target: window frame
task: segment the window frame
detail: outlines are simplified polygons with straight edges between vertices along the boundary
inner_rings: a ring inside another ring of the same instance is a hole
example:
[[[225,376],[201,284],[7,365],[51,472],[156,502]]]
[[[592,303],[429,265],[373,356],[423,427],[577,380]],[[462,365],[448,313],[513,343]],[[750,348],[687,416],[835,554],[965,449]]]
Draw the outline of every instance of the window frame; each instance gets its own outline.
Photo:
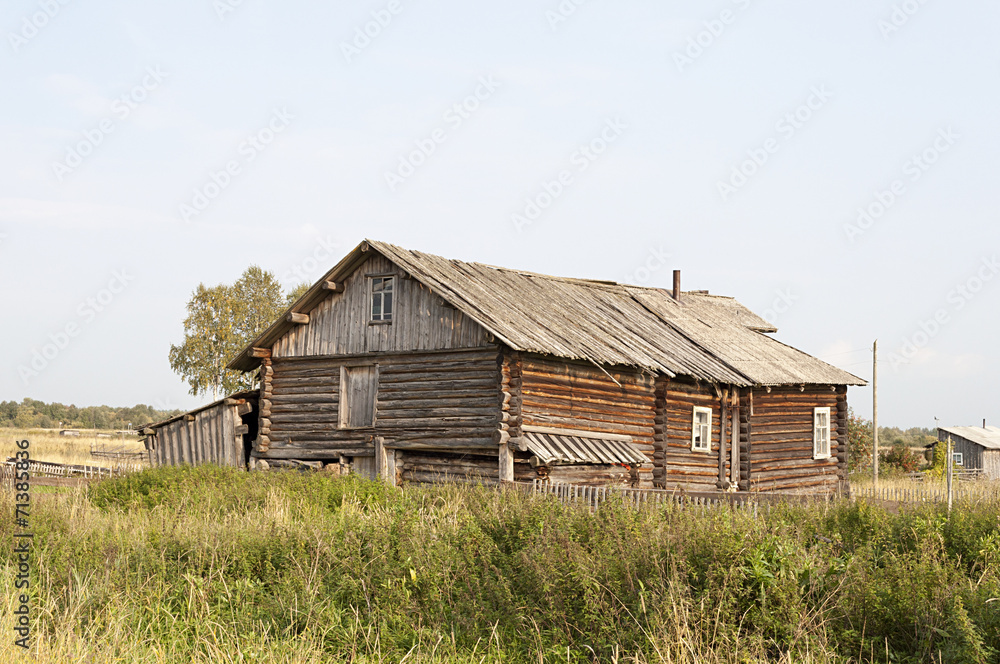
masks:
[[[953,450],[952,453],[953,457],[952,461],[953,465],[961,465],[964,469],[964,455],[962,452],[958,452]]]
[[[375,427],[377,416],[377,407],[379,372],[379,364],[374,363],[366,364],[345,364],[340,366],[340,380],[338,388],[339,394],[338,402],[337,423],[338,430],[350,430],[369,429]],[[347,372],[352,369],[372,369],[372,378],[374,385],[371,408],[371,424],[351,425],[347,421],[348,410],[344,408],[348,401],[346,394],[348,385]]]
[[[385,274],[372,274],[366,275],[368,282],[368,299],[369,305],[368,310],[369,316],[368,321],[369,325],[375,325],[392,324],[396,312],[397,292],[396,284],[398,275],[394,273],[387,273]],[[390,285],[389,290],[375,291],[375,284],[376,280],[385,281],[389,281]],[[380,297],[380,318],[375,318],[374,309],[376,297]],[[390,310],[386,319],[385,311],[385,296],[388,292],[390,296]]]
[[[691,451],[697,453],[704,453],[711,454],[712,440],[713,408],[708,407],[694,406],[692,416]],[[697,442],[699,428],[707,426],[707,435],[702,446]],[[698,421],[698,414],[708,414],[707,423],[700,424]]]
[[[815,407],[813,411],[812,425],[813,437],[813,459],[818,460],[832,458],[831,413],[831,407]],[[818,422],[819,415],[825,415],[825,426],[821,427]],[[819,433],[821,428],[825,428],[825,440],[821,440]],[[821,447],[821,443],[825,443],[825,452]]]

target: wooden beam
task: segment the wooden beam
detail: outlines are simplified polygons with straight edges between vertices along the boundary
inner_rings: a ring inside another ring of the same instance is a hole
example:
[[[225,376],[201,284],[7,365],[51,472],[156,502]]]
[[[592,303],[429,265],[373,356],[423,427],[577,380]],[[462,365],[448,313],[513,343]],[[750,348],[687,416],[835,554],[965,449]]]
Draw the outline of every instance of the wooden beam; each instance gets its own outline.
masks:
[[[186,414],[183,419],[188,422],[192,422],[196,419],[194,415],[190,414]]]
[[[322,289],[330,291],[337,293],[343,292],[346,288],[342,282],[329,281],[324,281]]]
[[[271,358],[271,350],[262,348],[251,348],[249,351],[249,357],[256,358]]]
[[[514,455],[508,445],[505,443],[500,445],[499,450],[499,478],[500,482],[514,482]]]
[[[286,321],[296,324],[308,324],[310,319],[309,315],[307,314],[296,312],[290,312],[286,317]]]
[[[529,432],[580,437],[631,443],[633,440],[632,436],[619,434],[603,433],[595,431],[589,431],[529,425],[522,425],[522,431]]]

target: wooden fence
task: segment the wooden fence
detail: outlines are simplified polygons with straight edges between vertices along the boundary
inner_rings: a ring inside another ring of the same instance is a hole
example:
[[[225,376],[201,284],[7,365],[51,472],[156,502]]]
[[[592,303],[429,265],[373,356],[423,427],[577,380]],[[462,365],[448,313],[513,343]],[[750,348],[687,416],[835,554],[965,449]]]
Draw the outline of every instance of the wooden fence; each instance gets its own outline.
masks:
[[[680,504],[698,506],[726,504],[736,508],[752,507],[755,511],[758,504],[769,505],[779,502],[826,502],[847,496],[821,494],[811,495],[770,492],[725,492],[695,493],[656,489],[640,489],[624,487],[604,487],[584,486],[546,480],[535,480],[529,484],[525,483],[522,487],[534,493],[554,496],[562,502],[584,504],[595,510],[611,498],[637,504]],[[867,499],[901,503],[947,502],[947,492],[945,488],[929,487],[877,487],[863,486],[851,488],[850,499]],[[986,484],[964,484],[953,489],[954,501],[997,497],[1000,493],[1000,483]]]
[[[905,487],[883,486],[879,487],[869,486],[853,486],[851,490],[851,497],[903,503],[936,502],[947,502],[947,490],[943,487]],[[953,497],[954,501],[965,500],[973,500],[1000,496],[1000,484],[983,482],[984,483],[964,483],[953,487]]]
[[[647,504],[656,505],[669,504],[705,507],[712,505],[726,505],[738,509],[750,509],[756,512],[759,505],[769,506],[779,502],[828,502],[836,497],[823,494],[798,494],[758,492],[684,492],[672,490],[617,487],[584,486],[549,480],[534,480],[530,483],[520,484],[523,488],[534,493],[554,496],[562,502],[587,505],[593,511],[609,500],[620,500],[638,505]]]
[[[131,461],[118,463],[109,468],[96,466],[65,464],[35,460],[29,460],[28,473],[33,477],[58,478],[97,479],[119,476],[147,469],[149,464]],[[9,490],[13,488],[15,475],[19,472],[16,468],[17,459],[9,458],[0,465],[0,485]]]

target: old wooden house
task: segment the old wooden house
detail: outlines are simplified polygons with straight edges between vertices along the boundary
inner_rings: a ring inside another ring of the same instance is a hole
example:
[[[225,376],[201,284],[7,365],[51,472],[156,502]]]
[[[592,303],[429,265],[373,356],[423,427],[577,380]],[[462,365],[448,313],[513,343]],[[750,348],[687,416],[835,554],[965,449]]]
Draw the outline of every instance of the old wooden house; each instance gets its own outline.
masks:
[[[984,421],[984,427],[969,426],[949,427],[939,427],[938,432],[938,440],[944,441],[951,437],[953,454],[955,463],[966,470],[978,470],[988,479],[1000,480],[1000,428],[993,426],[986,426]]]
[[[680,290],[677,272],[673,290],[550,276],[443,258],[367,240],[348,254],[230,363],[230,368],[260,373],[259,425],[249,458],[253,469],[287,462],[336,465],[395,483],[475,477],[484,482],[550,478],[588,484],[623,484],[697,490],[743,490],[832,491],[847,475],[847,387],[865,381],[771,338],[775,328],[731,298]]]

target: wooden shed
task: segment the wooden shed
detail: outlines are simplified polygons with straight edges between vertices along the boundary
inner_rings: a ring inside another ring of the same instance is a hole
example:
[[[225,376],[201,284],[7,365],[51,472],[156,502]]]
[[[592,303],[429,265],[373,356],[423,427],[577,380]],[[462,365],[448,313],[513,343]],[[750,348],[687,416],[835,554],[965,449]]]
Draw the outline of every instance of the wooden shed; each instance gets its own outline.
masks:
[[[847,476],[847,385],[864,385],[860,379],[771,338],[774,328],[733,299],[696,291],[666,290],[601,281],[555,277],[444,258],[369,240],[355,248],[230,363],[229,368],[259,372],[261,390],[259,432],[250,455],[251,468],[280,459],[350,465],[354,470],[395,483],[476,477],[480,482],[555,478],[585,484],[621,483],[691,490],[764,490],[833,491]]]
[[[960,465],[966,470],[979,470],[987,479],[1000,480],[1000,428],[993,426],[961,426],[957,427],[939,427],[938,432],[938,440],[945,441],[950,436],[953,444],[952,448],[956,464]]]
[[[235,394],[197,409],[158,423],[147,425],[140,430],[151,466],[176,465],[196,465],[210,463],[222,466],[246,468],[252,442],[257,435],[258,419],[257,405],[259,393],[255,390]]]

